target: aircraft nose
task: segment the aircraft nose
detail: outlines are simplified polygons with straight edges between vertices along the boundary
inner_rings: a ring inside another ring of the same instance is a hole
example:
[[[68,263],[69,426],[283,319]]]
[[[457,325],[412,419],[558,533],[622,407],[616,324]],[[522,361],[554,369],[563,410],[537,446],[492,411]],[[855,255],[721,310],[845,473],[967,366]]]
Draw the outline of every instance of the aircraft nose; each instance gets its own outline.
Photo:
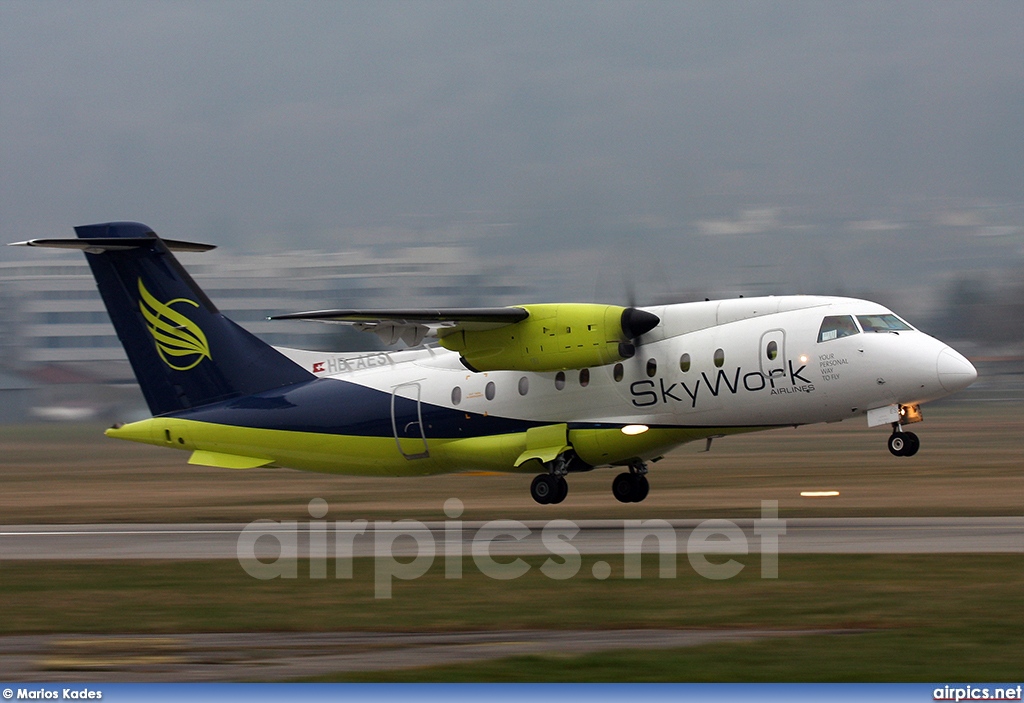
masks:
[[[968,387],[977,379],[977,372],[974,366],[963,356],[948,346],[940,351],[937,358],[936,369],[939,381],[943,388],[952,393]]]

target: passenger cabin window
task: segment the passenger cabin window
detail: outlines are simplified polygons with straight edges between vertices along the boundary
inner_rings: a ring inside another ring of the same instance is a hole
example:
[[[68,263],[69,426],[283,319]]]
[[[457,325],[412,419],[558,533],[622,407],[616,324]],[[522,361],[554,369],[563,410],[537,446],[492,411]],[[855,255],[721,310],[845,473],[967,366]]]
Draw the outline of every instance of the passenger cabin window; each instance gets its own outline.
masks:
[[[526,396],[529,390],[529,382],[528,378],[524,376],[519,379],[518,386],[518,391],[521,396]]]
[[[622,382],[624,375],[624,366],[620,363],[616,363],[613,369],[613,377],[615,382]]]
[[[560,371],[556,373],[555,380],[555,384],[556,390],[560,391],[564,389],[566,381],[566,377],[564,371]]]
[[[589,369],[585,368],[579,371],[579,383],[581,387],[588,387],[590,380],[590,373]]]
[[[824,318],[819,331],[818,340],[819,343],[857,334],[860,333],[852,316],[847,315],[841,316],[828,316]]]
[[[689,371],[691,367],[691,359],[689,353],[684,353],[680,358],[680,370],[685,373]]]
[[[890,314],[884,315],[859,315],[857,318],[865,332],[882,332],[905,331],[913,330],[912,328],[894,315]]]

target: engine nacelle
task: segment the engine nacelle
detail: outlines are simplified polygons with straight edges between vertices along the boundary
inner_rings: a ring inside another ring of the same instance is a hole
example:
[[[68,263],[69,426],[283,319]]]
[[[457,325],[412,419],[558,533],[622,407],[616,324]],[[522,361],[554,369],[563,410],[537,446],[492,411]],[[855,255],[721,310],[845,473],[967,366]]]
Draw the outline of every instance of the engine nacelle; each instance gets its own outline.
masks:
[[[632,340],[655,327],[661,321],[656,315],[634,308],[594,304],[539,304],[520,306],[530,314],[525,320],[493,329],[439,331],[440,342],[443,347],[460,353],[465,364],[475,371],[515,370],[542,372],[600,366],[632,357],[636,353]]]

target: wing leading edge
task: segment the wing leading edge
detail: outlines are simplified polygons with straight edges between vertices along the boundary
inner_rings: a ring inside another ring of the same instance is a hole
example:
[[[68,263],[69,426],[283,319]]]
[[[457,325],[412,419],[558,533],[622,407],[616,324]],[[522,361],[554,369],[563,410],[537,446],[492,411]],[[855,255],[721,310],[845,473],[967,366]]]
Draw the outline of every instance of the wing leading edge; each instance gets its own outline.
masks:
[[[271,316],[270,320],[310,320],[329,323],[352,325],[358,329],[375,333],[387,344],[395,344],[400,340],[411,346],[417,346],[426,336],[441,336],[438,331],[452,332],[460,330],[479,331],[495,329],[523,321],[529,317],[529,313],[525,308],[508,307],[502,308],[400,309],[353,310],[341,309],[300,312]]]

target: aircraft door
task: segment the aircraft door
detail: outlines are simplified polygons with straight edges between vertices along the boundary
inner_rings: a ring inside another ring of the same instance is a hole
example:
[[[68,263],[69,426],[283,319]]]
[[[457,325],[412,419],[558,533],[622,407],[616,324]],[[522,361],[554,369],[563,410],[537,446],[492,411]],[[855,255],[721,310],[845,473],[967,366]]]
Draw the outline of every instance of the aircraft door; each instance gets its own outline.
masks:
[[[760,369],[766,378],[778,378],[786,376],[785,332],[781,329],[775,329],[764,333],[761,337],[759,351]]]
[[[396,444],[400,453],[408,460],[420,459],[429,457],[429,449],[427,445],[422,418],[420,398],[421,387],[419,382],[407,382],[394,387],[391,402],[391,417]]]

